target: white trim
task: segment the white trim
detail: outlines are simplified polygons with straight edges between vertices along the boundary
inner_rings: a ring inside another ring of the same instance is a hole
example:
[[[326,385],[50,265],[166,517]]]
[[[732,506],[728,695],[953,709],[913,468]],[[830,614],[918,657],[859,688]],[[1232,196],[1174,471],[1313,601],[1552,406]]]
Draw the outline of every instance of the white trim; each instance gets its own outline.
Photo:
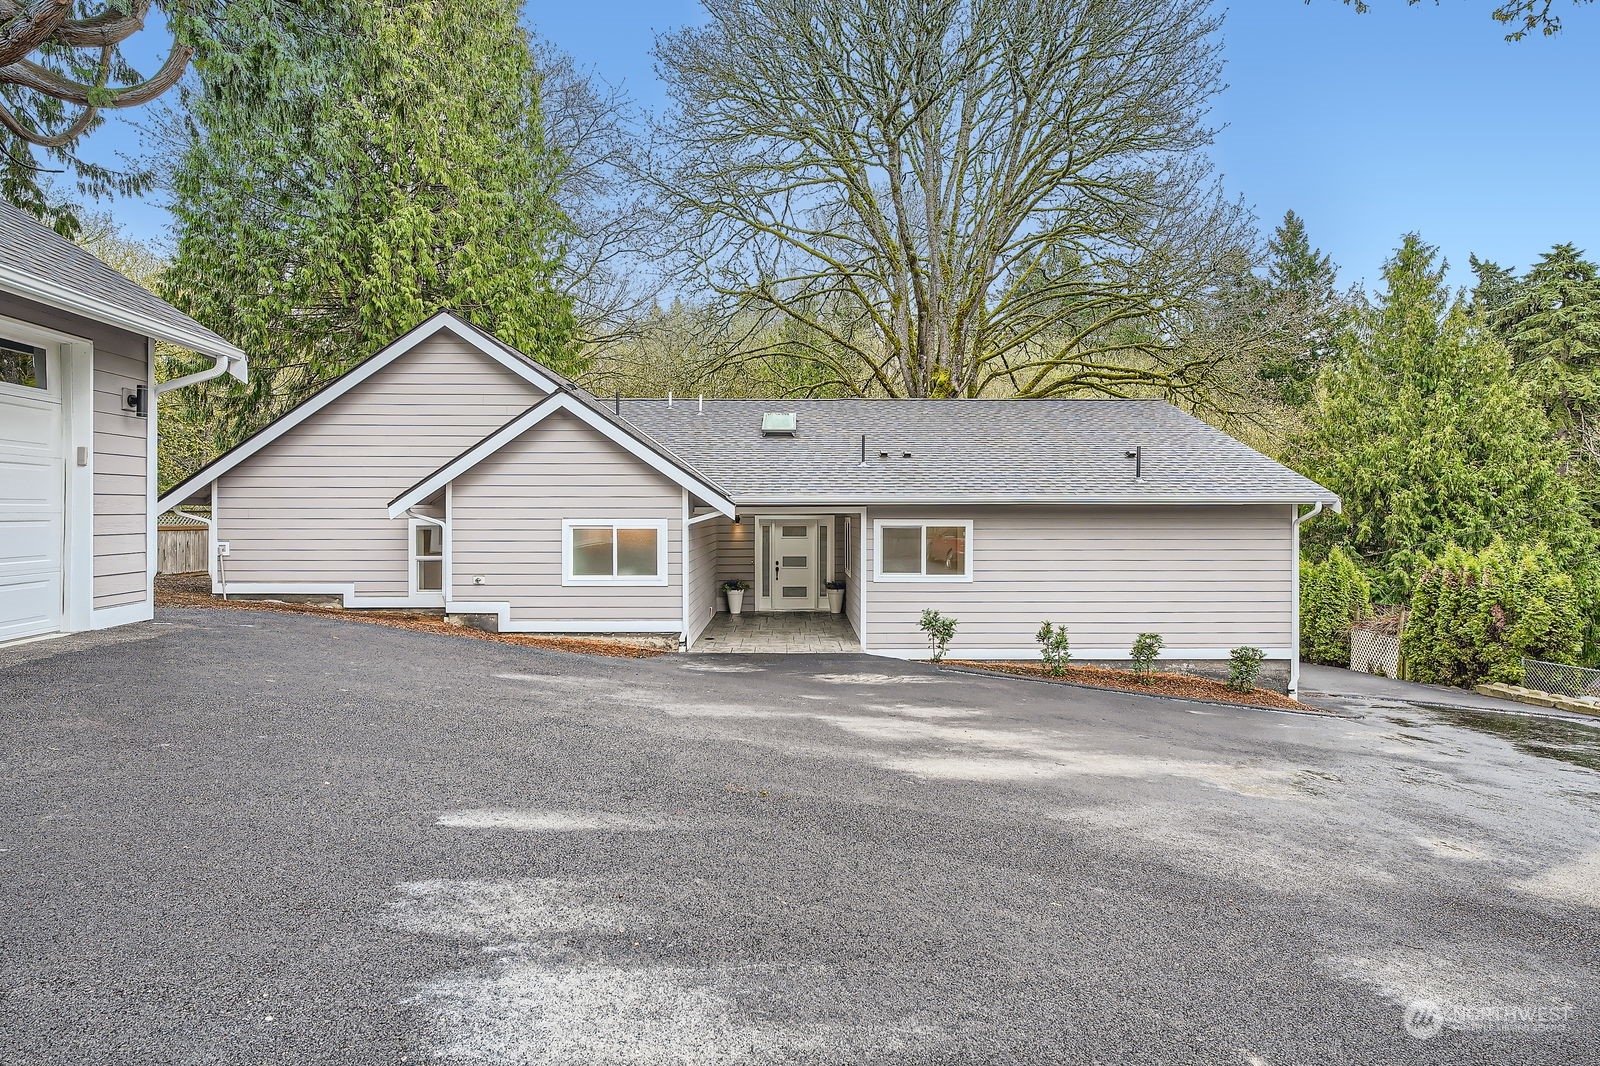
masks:
[[[222,339],[203,331],[197,332],[117,306],[76,288],[69,288],[0,264],[0,288],[30,300],[143,335],[169,341],[183,348],[230,361],[246,361],[245,353]]]
[[[669,524],[667,520],[594,518],[596,519],[562,519],[562,587],[663,587],[669,585],[669,557],[668,548]],[[609,528],[612,532],[613,576],[579,576],[572,573],[572,531],[579,528]],[[657,538],[657,574],[649,576],[617,575],[619,545],[617,535],[621,530],[654,530]]]
[[[158,460],[158,394],[156,388],[156,339],[146,336],[147,438],[145,500],[147,524],[145,546],[147,569],[145,588],[146,600],[154,607],[154,587],[158,558],[158,517],[161,512],[154,506],[159,483]]]
[[[842,555],[842,570],[847,580],[853,578],[855,574],[855,567],[852,561],[852,539],[856,534],[855,529],[854,516],[848,514],[843,516],[844,524],[843,536],[845,549]]]
[[[94,628],[94,561],[95,476],[98,455],[94,439],[94,375],[95,351],[92,342],[85,340],[63,345],[58,364],[62,367],[65,388],[62,394],[65,474],[65,538],[63,568],[64,626],[67,631],[81,631]],[[88,461],[82,468],[76,465],[76,450],[85,447]],[[155,557],[154,538],[146,544],[152,561]],[[147,504],[152,487],[147,486]]]
[[[413,514],[408,516],[407,526],[408,548],[408,595],[415,599],[438,597],[438,605],[442,607],[447,593],[446,574],[445,524],[444,520]],[[440,552],[438,556],[420,557],[416,551],[416,527],[425,525],[440,529]],[[418,564],[424,561],[438,561],[440,565],[440,588],[436,590],[420,589],[418,582]]]
[[[693,526],[709,520],[729,517],[721,512],[713,510],[704,514],[687,519],[686,526]]]
[[[1298,694],[1301,665],[1299,651],[1301,643],[1300,634],[1301,623],[1300,610],[1300,529],[1303,523],[1317,516],[1323,509],[1323,504],[1317,503],[1310,512],[1301,515],[1297,504],[1291,512],[1291,537],[1292,553],[1290,562],[1291,570],[1291,626],[1290,637],[1294,652],[1291,659],[1288,693],[1294,699]]]
[[[679,486],[690,491],[730,518],[735,514],[733,504],[718,490],[685,468],[664,458],[638,441],[634,436],[598,414],[566,391],[552,393],[472,448],[437,470],[393,501],[388,508],[389,518],[395,518],[431,495],[557,411],[570,413]]]
[[[981,505],[996,504],[1026,506],[1047,504],[1120,505],[1124,506],[1199,505],[1224,505],[1235,506],[1310,504],[1319,502],[1318,498],[1272,496],[1268,497],[1214,496],[1191,494],[1146,498],[1123,495],[1060,495],[975,494],[960,496],[927,496],[923,497],[846,495],[772,497],[736,494],[730,497],[740,509],[769,506],[850,507],[865,505],[911,507]],[[1338,513],[1342,505],[1331,495],[1319,499]]]
[[[497,619],[497,631],[504,633],[555,634],[572,633],[664,633],[671,634],[680,632],[679,620],[674,619],[636,619],[603,621],[566,619],[549,621],[513,621],[510,616],[510,603],[504,602],[450,600],[446,604],[446,613],[450,615],[494,615]]]
[[[93,610],[91,614],[90,629],[96,630],[109,628],[142,621],[150,621],[153,617],[153,602],[147,601]]]
[[[1025,648],[952,648],[948,654],[952,657],[962,659],[1003,660],[1038,662],[1040,650],[1036,644]],[[1167,647],[1162,650],[1161,661],[1225,661],[1230,658],[1233,649],[1213,648],[1200,648],[1188,649]],[[1073,647],[1072,651],[1073,661],[1129,661],[1128,648],[1113,649],[1081,648]],[[914,649],[877,649],[868,653],[891,658],[916,661],[929,659],[927,648]],[[1289,648],[1263,648],[1267,661],[1285,661],[1291,658]]]
[[[868,527],[868,509],[862,508],[857,512],[860,520],[860,529],[858,533],[859,554],[857,572],[862,576],[850,578],[852,584],[858,582],[858,637],[860,649],[864,654],[869,652],[867,635],[870,627],[868,605],[868,594],[870,586],[867,551],[869,541],[867,533]]]
[[[974,569],[973,548],[974,529],[972,519],[880,519],[873,521],[874,553],[873,580],[886,583],[932,583],[947,584],[972,582]],[[956,527],[964,527],[965,565],[963,573],[956,575],[930,574],[926,573],[927,557],[927,532],[930,527]],[[919,527],[921,531],[919,556],[924,571],[916,574],[902,573],[884,573],[883,568],[883,531],[886,526],[901,528]]]
[[[196,475],[175,488],[157,503],[162,512],[193,495],[201,487],[210,484],[313,415],[349,392],[425,340],[446,329],[511,371],[548,393],[558,390],[562,384],[527,361],[511,354],[452,314],[440,312],[374,355]]]
[[[213,591],[231,595],[337,595],[342,597],[342,606],[349,608],[437,608],[441,606],[441,597],[437,594],[427,594],[415,597],[362,597],[357,595],[354,583],[287,583],[229,582],[223,587],[214,587]]]
[[[454,573],[453,558],[453,486],[446,485],[444,497],[444,545],[443,594],[447,602],[453,591]]]
[[[691,580],[690,563],[690,530],[691,504],[689,491],[685,488],[682,492],[682,515],[681,586],[681,620],[680,649],[687,651],[691,644],[690,633],[690,584]]]

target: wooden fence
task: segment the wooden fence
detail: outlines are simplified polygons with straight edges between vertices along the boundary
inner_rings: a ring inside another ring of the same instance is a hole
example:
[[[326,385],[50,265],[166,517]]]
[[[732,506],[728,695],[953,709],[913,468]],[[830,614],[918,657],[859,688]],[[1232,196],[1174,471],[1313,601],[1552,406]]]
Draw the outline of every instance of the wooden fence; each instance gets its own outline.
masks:
[[[172,574],[202,572],[208,570],[208,532],[207,528],[185,525],[160,525],[157,534],[157,574]]]

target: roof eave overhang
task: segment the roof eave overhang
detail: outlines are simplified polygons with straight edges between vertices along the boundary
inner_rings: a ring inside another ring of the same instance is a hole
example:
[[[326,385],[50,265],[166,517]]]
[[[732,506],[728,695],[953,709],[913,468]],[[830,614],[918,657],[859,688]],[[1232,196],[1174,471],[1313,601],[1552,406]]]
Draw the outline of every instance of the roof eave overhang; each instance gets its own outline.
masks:
[[[1304,495],[1227,496],[1194,494],[1141,497],[1121,495],[1034,495],[996,494],[930,496],[914,495],[804,495],[771,496],[751,494],[733,494],[731,498],[740,507],[771,506],[824,506],[896,505],[907,506],[934,505],[1059,505],[1070,504],[1093,505],[1267,505],[1284,506],[1322,503],[1337,512],[1341,506],[1338,496],[1308,493]]]
[[[87,294],[29,275],[8,267],[0,266],[0,288],[23,298],[119,328],[161,340],[227,362],[230,373],[240,376],[247,366],[247,357],[244,351],[213,335],[175,328],[170,324],[133,312]]]

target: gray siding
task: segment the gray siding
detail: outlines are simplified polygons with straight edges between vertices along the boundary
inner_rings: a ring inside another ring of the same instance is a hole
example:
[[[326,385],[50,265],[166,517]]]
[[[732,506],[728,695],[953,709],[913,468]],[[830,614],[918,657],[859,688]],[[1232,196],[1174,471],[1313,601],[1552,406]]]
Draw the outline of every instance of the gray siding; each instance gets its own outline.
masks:
[[[1070,626],[1073,648],[1125,652],[1138,632],[1159,632],[1166,640],[1166,658],[1181,658],[1187,650],[1215,650],[1246,644],[1282,650],[1292,646],[1292,559],[1291,508],[1278,506],[1218,507],[1168,507],[958,508],[872,508],[867,534],[877,520],[899,518],[932,521],[970,519],[975,524],[968,552],[974,580],[969,583],[871,581],[868,591],[868,647],[875,651],[924,650],[927,644],[917,625],[922,609],[932,607],[959,619],[959,627],[950,654],[959,658],[964,649],[1015,650],[1032,655],[1036,628],[1045,619]],[[873,544],[868,540],[869,574]]]
[[[440,331],[224,475],[214,489],[219,515],[218,537],[232,545],[226,564],[228,584],[352,584],[360,597],[405,597],[408,592],[407,522],[387,517],[388,501],[531,405],[541,392],[449,331]]]
[[[94,534],[93,608],[102,609],[146,602],[149,595],[147,546],[150,487],[147,482],[147,421],[122,410],[121,389],[148,385],[148,354],[146,337],[0,292],[0,314],[89,340],[94,346],[93,400]]]
[[[451,488],[453,600],[510,604],[512,623],[534,626],[572,621],[601,623],[637,620],[676,621],[682,620],[682,488],[576,418],[558,411],[456,479]],[[564,519],[659,520],[668,522],[668,583],[664,586],[562,586],[562,523]]]
[[[729,519],[711,523],[718,527],[717,584],[730,580],[741,580],[752,583],[752,591],[746,596],[744,610],[752,613],[755,609],[754,536],[756,523],[750,515],[744,515],[740,524],[734,525]],[[718,594],[718,610],[727,610],[726,596]]]
[[[696,640],[718,611],[720,591],[718,555],[721,538],[718,526],[729,521],[724,518],[711,518],[690,527],[688,539],[689,617],[687,621],[688,639],[691,644]]]

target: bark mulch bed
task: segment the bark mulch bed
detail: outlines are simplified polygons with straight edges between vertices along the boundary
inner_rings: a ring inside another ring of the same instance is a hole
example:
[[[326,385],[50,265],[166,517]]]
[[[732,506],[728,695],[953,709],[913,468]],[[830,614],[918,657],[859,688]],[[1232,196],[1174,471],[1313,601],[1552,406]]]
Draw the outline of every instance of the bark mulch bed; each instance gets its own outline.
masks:
[[[401,628],[414,631],[586,654],[639,659],[668,654],[665,649],[619,639],[492,633],[470,626],[448,622],[439,615],[407,610],[348,610],[343,608],[281,601],[245,600],[225,600],[211,593],[208,575],[161,575],[156,582],[156,605],[166,607],[236,609],[307,615]]]
[[[1301,703],[1282,694],[1258,688],[1248,693],[1237,692],[1221,682],[1187,675],[1159,672],[1152,674],[1148,683],[1142,683],[1132,672],[1090,665],[1068,665],[1061,676],[1051,676],[1040,663],[1018,662],[964,661],[946,659],[942,664],[967,670],[1011,674],[1049,682],[1243,706],[1252,706],[1319,714],[1330,714],[1324,710]]]

